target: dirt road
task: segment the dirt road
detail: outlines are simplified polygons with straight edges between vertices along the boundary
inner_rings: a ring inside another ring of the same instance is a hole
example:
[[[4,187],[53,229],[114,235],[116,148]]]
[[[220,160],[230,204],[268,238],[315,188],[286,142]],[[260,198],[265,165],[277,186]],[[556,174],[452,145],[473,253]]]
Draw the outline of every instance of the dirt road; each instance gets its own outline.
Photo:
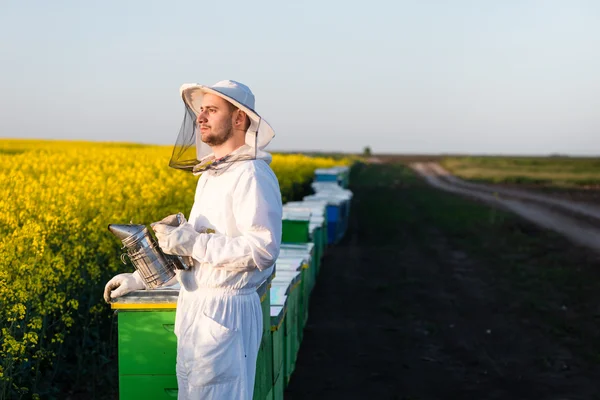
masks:
[[[564,235],[575,242],[600,251],[600,207],[589,204],[552,197],[550,195],[523,190],[507,188],[500,186],[489,185],[467,182],[453,176],[436,163],[414,163],[410,166],[434,187],[454,193],[471,197],[511,211],[532,222],[544,228],[551,229]]]
[[[354,193],[349,230],[341,243],[328,249],[310,304],[310,313],[295,372],[285,394],[285,399],[511,399],[600,399],[600,256],[586,247],[575,245],[560,235],[533,225],[513,214],[430,187],[405,167],[395,164],[373,164],[357,167],[351,175],[351,188]]]

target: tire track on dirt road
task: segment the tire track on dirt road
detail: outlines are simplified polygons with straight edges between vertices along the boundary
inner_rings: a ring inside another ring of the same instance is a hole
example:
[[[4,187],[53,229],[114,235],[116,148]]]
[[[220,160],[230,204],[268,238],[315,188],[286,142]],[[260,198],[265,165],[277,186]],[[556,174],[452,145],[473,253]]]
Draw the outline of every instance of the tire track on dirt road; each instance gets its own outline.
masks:
[[[489,193],[497,193],[502,195],[519,199],[523,199],[562,210],[577,216],[586,218],[596,222],[600,225],[600,207],[596,207],[589,204],[554,198],[550,196],[520,189],[515,189],[483,184],[479,184],[465,181],[452,175],[437,163],[428,163],[429,169],[446,181],[466,188],[485,191]]]
[[[409,166],[430,185],[439,189],[476,199],[512,212],[544,228],[552,230],[564,235],[572,241],[600,252],[600,208],[585,204],[554,198],[540,194],[521,190],[468,182],[462,180],[452,175],[438,164],[434,163],[414,163]]]
[[[578,400],[597,398],[598,389],[600,336],[597,323],[600,317],[600,274],[595,252],[575,246],[552,232],[539,229],[520,218],[501,212],[502,218],[492,223],[484,219],[490,214],[489,208],[437,190],[418,178],[401,163],[359,164],[352,169],[350,189],[354,192],[346,237],[336,245],[328,247],[316,285],[310,299],[309,316],[294,372],[285,393],[285,400],[308,399],[369,399],[428,400],[451,399],[469,400],[560,399]]]

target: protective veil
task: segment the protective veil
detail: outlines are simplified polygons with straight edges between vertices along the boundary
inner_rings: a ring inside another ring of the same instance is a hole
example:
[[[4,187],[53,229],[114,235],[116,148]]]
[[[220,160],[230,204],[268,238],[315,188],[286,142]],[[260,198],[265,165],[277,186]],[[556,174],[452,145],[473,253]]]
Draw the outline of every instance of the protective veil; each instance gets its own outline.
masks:
[[[274,138],[274,132],[270,124],[255,111],[255,99],[253,94],[247,86],[235,81],[221,81],[210,87],[198,84],[185,84],[181,86],[180,91],[185,107],[184,117],[179,132],[169,165],[174,168],[199,173],[207,169],[214,168],[217,164],[252,159],[264,158],[265,154],[261,151]],[[245,142],[248,147],[245,152],[227,156],[220,160],[215,160],[211,147],[201,141],[201,136],[197,131],[196,118],[200,112],[203,96],[207,93],[215,94],[228,101],[238,108],[245,112],[250,120],[250,125],[246,133]]]
[[[250,116],[252,124],[246,135],[246,144],[230,154],[225,162],[211,163],[209,168],[198,166],[199,162],[209,160],[212,154],[203,143],[195,143],[195,158],[179,158],[177,146],[171,164],[178,162],[188,170],[204,171],[198,182],[193,206],[188,221],[198,234],[184,234],[186,246],[179,246],[167,236],[160,238],[176,251],[184,252],[193,258],[194,266],[188,271],[179,271],[178,278],[181,286],[176,313],[175,332],[178,338],[177,373],[180,399],[252,399],[257,357],[262,335],[262,311],[256,289],[273,270],[273,266],[278,256],[281,241],[282,207],[280,190],[277,178],[269,166],[271,155],[260,150],[273,138],[273,130],[252,110],[254,116]],[[182,94],[188,112],[201,92],[196,84],[190,94],[182,87]],[[226,80],[226,85],[242,85]],[[189,237],[193,237],[193,246],[189,244]],[[251,109],[255,102],[252,94]],[[231,101],[227,95],[222,95],[226,100]],[[239,100],[239,93],[232,93]],[[251,110],[244,105],[244,111]],[[268,129],[261,129],[264,123]]]

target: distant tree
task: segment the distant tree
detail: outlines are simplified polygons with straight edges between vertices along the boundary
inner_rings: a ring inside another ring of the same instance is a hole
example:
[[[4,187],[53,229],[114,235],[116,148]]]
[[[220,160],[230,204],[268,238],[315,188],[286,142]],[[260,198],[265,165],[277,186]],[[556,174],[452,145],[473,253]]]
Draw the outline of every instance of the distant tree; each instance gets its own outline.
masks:
[[[363,156],[366,157],[371,157],[372,154],[370,146],[365,146],[363,150]]]

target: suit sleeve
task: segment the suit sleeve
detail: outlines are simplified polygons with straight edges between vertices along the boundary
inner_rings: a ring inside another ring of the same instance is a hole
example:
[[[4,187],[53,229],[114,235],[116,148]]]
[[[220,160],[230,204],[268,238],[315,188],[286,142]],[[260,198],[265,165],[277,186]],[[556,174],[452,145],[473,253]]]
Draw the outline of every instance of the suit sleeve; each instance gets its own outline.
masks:
[[[268,173],[257,169],[244,172],[235,188],[233,195],[233,210],[237,228],[242,234],[234,238],[223,234],[200,234],[194,245],[192,256],[201,263],[209,263],[215,268],[219,268],[242,271],[257,268],[262,271],[272,266],[279,255],[282,231],[282,205],[280,189],[277,179],[273,173]]]

